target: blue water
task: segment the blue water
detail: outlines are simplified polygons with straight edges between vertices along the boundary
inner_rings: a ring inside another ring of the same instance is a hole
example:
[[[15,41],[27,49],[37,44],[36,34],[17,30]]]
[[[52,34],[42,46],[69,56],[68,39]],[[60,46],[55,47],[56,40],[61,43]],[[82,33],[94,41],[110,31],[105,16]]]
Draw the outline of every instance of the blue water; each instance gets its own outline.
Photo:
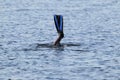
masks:
[[[120,80],[120,0],[62,0],[6,0],[0,0],[0,80]],[[57,37],[57,32],[54,25],[53,16],[55,14],[60,14],[64,16],[64,32],[65,36],[61,43],[63,45],[60,47],[53,47],[52,45]]]

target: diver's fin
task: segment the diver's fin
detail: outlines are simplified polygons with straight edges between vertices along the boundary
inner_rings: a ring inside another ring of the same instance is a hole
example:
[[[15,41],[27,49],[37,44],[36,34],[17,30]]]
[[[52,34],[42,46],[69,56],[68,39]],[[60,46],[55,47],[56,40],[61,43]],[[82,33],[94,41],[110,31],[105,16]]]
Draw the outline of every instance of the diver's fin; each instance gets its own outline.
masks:
[[[54,20],[56,28],[58,33],[63,33],[63,16],[61,15],[54,15]]]
[[[63,17],[64,16],[60,15],[60,27],[59,28],[60,32],[63,32]]]

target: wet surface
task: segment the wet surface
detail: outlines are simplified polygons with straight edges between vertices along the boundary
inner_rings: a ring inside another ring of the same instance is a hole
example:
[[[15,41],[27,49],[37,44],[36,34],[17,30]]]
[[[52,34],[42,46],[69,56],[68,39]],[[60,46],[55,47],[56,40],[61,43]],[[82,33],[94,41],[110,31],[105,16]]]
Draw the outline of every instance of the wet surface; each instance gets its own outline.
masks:
[[[16,1],[8,0],[0,0],[0,80],[120,80],[120,8],[120,0],[108,0],[104,1],[100,0],[60,0],[62,1],[54,0],[14,0]],[[54,26],[53,15],[56,14],[60,14],[64,16],[64,31],[65,37],[62,41],[60,46],[53,46],[53,43],[57,36],[56,30]]]

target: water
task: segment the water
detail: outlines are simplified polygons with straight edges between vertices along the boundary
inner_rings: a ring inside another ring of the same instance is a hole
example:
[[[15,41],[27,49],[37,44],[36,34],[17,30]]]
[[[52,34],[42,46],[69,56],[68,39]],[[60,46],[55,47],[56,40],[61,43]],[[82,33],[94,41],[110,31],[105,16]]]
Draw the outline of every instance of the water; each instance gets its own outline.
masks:
[[[62,1],[56,0],[0,0],[0,80],[120,80],[120,31],[119,33],[120,27],[120,0],[108,0],[104,1],[100,0],[60,0]],[[60,14],[64,16],[64,29],[65,37],[62,41],[62,47],[53,47],[52,45],[55,40],[57,36],[57,33],[54,26],[53,15],[56,14]]]

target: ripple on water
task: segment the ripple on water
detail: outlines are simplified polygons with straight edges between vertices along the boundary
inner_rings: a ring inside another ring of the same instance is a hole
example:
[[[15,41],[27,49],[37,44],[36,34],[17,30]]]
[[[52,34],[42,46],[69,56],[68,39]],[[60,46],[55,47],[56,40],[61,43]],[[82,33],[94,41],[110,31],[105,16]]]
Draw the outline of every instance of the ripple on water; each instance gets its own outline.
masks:
[[[71,47],[80,47],[81,45],[77,43],[75,44],[75,43],[64,43],[58,46],[55,46],[52,43],[35,43],[35,44],[27,44],[27,45],[20,46],[14,49],[14,51],[42,51],[42,50],[58,49],[58,50],[63,50],[67,48],[71,48]],[[73,51],[87,51],[87,50],[73,50]],[[72,50],[72,49],[71,50]]]

